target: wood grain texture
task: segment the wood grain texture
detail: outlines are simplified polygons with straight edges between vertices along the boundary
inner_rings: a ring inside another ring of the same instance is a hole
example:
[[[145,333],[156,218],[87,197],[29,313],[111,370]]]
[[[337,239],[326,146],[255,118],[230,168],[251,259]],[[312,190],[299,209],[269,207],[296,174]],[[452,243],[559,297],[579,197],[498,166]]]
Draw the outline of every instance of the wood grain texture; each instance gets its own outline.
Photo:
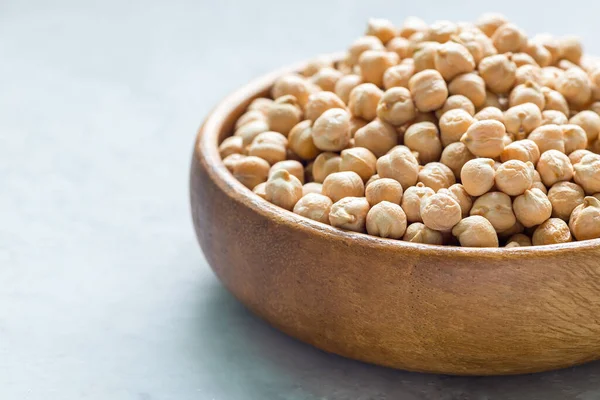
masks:
[[[326,351],[375,364],[416,371],[464,375],[516,374],[561,368],[600,358],[600,240],[531,248],[487,249],[429,246],[384,239],[339,230],[304,218],[268,203],[237,182],[222,164],[217,149],[218,142],[231,133],[234,122],[253,98],[264,94],[277,75],[300,67],[296,66],[263,77],[228,97],[213,111],[199,131],[191,167],[191,203],[194,226],[205,256],[222,283],[248,308],[282,331]]]

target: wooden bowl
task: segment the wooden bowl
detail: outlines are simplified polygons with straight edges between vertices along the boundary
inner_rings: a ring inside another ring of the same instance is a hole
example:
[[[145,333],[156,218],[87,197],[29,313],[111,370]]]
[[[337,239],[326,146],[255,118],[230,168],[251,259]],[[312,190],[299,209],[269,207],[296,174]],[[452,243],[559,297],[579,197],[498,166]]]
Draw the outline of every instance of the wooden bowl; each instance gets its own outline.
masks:
[[[394,368],[443,374],[476,375],[527,373],[566,367],[600,358],[600,239],[549,246],[506,249],[482,249],[420,245],[343,231],[299,216],[270,204],[240,184],[225,168],[218,153],[218,143],[231,134],[234,123],[253,98],[266,95],[274,79],[282,73],[300,69],[296,66],[260,78],[226,98],[208,117],[198,133],[191,169],[191,203],[193,220],[200,245],[211,267],[225,286],[252,311],[283,332],[323,350],[351,358]]]

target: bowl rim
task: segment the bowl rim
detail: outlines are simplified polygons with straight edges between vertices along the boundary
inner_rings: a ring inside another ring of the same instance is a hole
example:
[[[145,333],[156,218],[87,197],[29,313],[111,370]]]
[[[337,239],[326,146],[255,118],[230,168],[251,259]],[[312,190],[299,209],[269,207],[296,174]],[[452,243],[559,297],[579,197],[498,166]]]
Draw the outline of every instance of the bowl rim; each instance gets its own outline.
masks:
[[[224,98],[210,112],[198,130],[194,150],[195,159],[202,164],[214,183],[233,200],[261,215],[291,229],[302,230],[314,235],[323,237],[323,240],[338,240],[355,242],[356,244],[382,250],[401,252],[413,251],[432,256],[450,256],[457,255],[473,257],[519,259],[527,257],[545,257],[564,252],[597,250],[600,246],[600,239],[594,239],[560,244],[507,248],[503,247],[493,248],[485,248],[422,244],[374,236],[363,233],[342,230],[304,217],[279,207],[265,200],[239,182],[229,171],[222,162],[218,149],[221,134],[227,127],[227,121],[232,114],[238,113],[252,100],[268,90],[277,77],[287,73],[298,73],[309,61],[305,61],[281,68],[252,80]],[[340,59],[340,52],[325,56],[335,61]]]

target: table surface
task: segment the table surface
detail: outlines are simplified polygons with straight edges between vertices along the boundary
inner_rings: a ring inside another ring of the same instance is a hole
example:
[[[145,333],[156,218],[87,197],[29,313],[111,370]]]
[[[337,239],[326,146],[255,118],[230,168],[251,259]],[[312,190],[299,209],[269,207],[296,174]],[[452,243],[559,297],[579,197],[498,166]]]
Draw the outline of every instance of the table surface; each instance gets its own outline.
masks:
[[[188,199],[188,169],[195,132],[201,121],[219,99],[243,83],[274,68],[321,53],[340,50],[361,34],[367,16],[385,16],[399,23],[406,15],[418,15],[428,19],[471,19],[494,6],[532,33],[547,31],[582,35],[588,51],[599,54],[597,19],[600,3],[570,1],[567,19],[563,10],[537,2],[507,1],[485,4],[481,1],[426,2],[354,1],[157,1],[4,0],[0,2],[0,397],[4,400],[51,399],[223,400],[254,399],[282,400],[311,399],[567,399],[590,400],[600,398],[600,362],[550,373],[511,377],[453,377],[418,374],[380,368],[326,354],[283,335],[251,315],[218,284],[197,245],[190,221]]]

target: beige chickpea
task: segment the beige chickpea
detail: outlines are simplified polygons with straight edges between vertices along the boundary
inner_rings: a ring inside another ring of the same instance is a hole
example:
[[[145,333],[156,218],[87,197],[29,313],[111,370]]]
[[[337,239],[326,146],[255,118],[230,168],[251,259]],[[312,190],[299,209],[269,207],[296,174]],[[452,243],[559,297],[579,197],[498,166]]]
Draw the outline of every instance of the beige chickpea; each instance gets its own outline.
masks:
[[[457,76],[449,83],[448,90],[451,95],[462,95],[468,98],[476,108],[482,107],[486,101],[486,96],[485,83],[481,76],[474,73],[466,73]]]
[[[252,143],[255,137],[261,133],[269,131],[269,126],[265,118],[264,120],[257,120],[246,123],[235,131],[234,135],[242,138],[244,148]]]
[[[312,172],[314,181],[319,183],[323,183],[327,176],[340,171],[341,157],[337,154],[330,152],[326,152],[318,155],[315,160],[313,165]]]
[[[336,83],[333,91],[344,104],[348,104],[351,92],[354,88],[363,83],[362,79],[359,75],[353,74],[349,74],[341,77]],[[344,108],[345,106],[338,106],[338,108]],[[306,112],[308,118],[308,109]]]
[[[385,71],[383,77],[383,87],[387,90],[393,87],[403,87],[408,88],[408,83],[410,79],[415,73],[415,69],[414,64],[404,63],[400,63],[402,64],[392,66]]]
[[[578,205],[582,204],[585,196],[584,190],[578,184],[562,181],[564,182],[559,182],[553,185],[548,192],[547,196],[552,205],[552,217],[559,218],[568,221],[572,212]]]
[[[550,124],[540,126],[535,129],[529,134],[528,139],[534,141],[538,147],[541,154],[549,150],[556,150],[563,153],[565,152],[565,147],[562,126]]]
[[[497,234],[492,224],[485,218],[477,215],[476,215],[465,218],[453,227],[452,234],[457,237],[462,247],[499,247],[499,242]]]
[[[366,148],[372,152],[376,157],[380,157],[384,155],[398,143],[398,136],[393,126],[379,119],[375,119],[357,131],[354,136],[355,146]]]
[[[514,135],[517,140],[526,138],[528,134],[541,125],[541,111],[534,103],[526,103],[509,108],[505,113],[504,118],[504,123],[507,132]]]
[[[306,78],[296,74],[289,74],[281,77],[276,80],[272,88],[271,93],[274,99],[287,95],[291,95],[295,97],[297,102],[300,107],[304,107],[308,100],[309,96],[314,90],[313,86]]]
[[[373,36],[363,36],[355,41],[350,47],[348,51],[348,55],[347,62],[351,65],[355,65],[359,63],[359,59],[363,52],[370,50],[376,50],[381,51],[386,50],[382,42],[377,37]]]
[[[267,121],[269,125],[269,129],[272,131],[279,132],[287,136],[287,135],[292,128],[301,121],[302,116],[302,112],[298,105],[296,98],[291,95],[285,95],[276,99],[267,113]]]
[[[233,173],[234,169],[234,167],[237,163],[240,160],[246,157],[246,155],[234,153],[224,158],[223,161],[224,166],[232,173]]]
[[[387,154],[379,158],[376,165],[378,175],[382,178],[390,178],[399,182],[403,188],[413,186],[417,182],[419,170],[419,164],[417,160],[411,152],[407,152],[401,149],[398,149]]]
[[[572,242],[572,238],[570,230],[566,222],[558,218],[550,218],[538,226],[535,230],[532,237],[532,243],[534,246],[547,245]]]
[[[314,123],[312,129],[312,136],[315,146],[319,149],[325,151],[339,151],[346,148],[351,138],[350,133],[350,115],[346,110],[339,108],[333,108],[324,112]]]
[[[551,64],[556,63],[562,56],[562,47],[560,42],[556,38],[549,34],[545,33],[541,34],[536,34],[531,40],[531,42],[540,44],[541,45],[548,50],[551,56]]]
[[[303,196],[305,196],[310,193],[313,193],[322,194],[322,185],[321,183],[313,182],[308,182],[303,185]]]
[[[425,164],[430,162],[439,160],[442,150],[442,145],[436,125],[430,122],[419,122],[411,125],[406,131],[404,137],[404,144],[413,151],[417,151],[419,154],[420,161]]]
[[[304,217],[323,223],[329,224],[329,213],[333,203],[328,197],[317,193],[308,193],[298,200],[293,209],[293,212]]]
[[[592,93],[591,83],[586,73],[579,68],[570,68],[563,73],[557,80],[555,84],[556,88],[565,98],[568,102],[576,106],[582,106],[590,100]]]
[[[452,143],[445,147],[442,153],[440,158],[440,162],[444,164],[452,170],[456,179],[460,178],[462,167],[469,161],[475,159],[475,157],[468,149],[466,145],[461,142],[455,142],[457,143]]]
[[[481,121],[486,120],[495,120],[499,122],[504,123],[504,113],[497,107],[490,106],[482,109],[474,115],[475,120]]]
[[[264,100],[269,100],[270,104],[266,110],[259,110],[257,109],[253,110],[249,110],[242,115],[238,119],[235,124],[234,129],[237,130],[246,124],[250,122],[256,121],[258,120],[262,121],[266,121],[266,114],[271,106],[273,101],[269,99]],[[260,100],[260,98],[259,98],[255,100]]]
[[[489,192],[476,199],[470,212],[470,216],[479,215],[487,219],[492,225],[497,232],[502,232],[512,227],[516,222],[516,218],[512,208],[511,199],[508,195],[502,192]]]
[[[458,32],[458,26],[453,22],[446,20],[439,20],[431,24],[428,31],[427,36],[429,40],[441,43],[444,43],[450,40],[452,36],[456,35]]]
[[[476,158],[465,163],[460,173],[461,181],[467,192],[472,196],[480,196],[488,192],[495,185],[495,177],[494,160],[487,158]]]
[[[403,37],[394,37],[386,43],[386,48],[388,51],[395,52],[401,58],[399,59],[404,59],[410,56],[410,43],[408,39]]]
[[[494,158],[499,156],[502,152],[504,148],[504,137],[506,133],[504,125],[498,121],[492,120],[475,121],[467,130],[465,134],[461,137],[461,141],[466,145],[473,154],[479,157],[485,157]]]
[[[476,20],[476,25],[483,33],[489,37],[491,37],[498,28],[505,24],[509,22],[502,14],[496,13],[484,13]]]
[[[304,185],[304,166],[299,162],[295,160],[285,160],[276,163],[272,165],[269,171],[269,179],[277,170],[285,170],[294,176]]]
[[[507,240],[507,243],[505,247],[509,248],[514,247],[525,247],[532,246],[532,240],[527,235],[519,233],[512,236]]]
[[[473,204],[473,200],[462,184],[452,184],[448,189],[458,203],[461,209],[462,215],[463,218],[469,215],[471,209]]]
[[[350,121],[350,133],[352,138],[354,138],[357,131],[367,125],[369,122],[357,117],[352,117]]]
[[[435,69],[435,58],[436,52],[440,44],[436,42],[430,41],[425,41],[416,45],[413,54],[413,58],[414,62],[413,64],[415,72],[419,72],[430,69]]]
[[[585,190],[586,194],[591,195],[600,192],[600,155],[596,154],[592,154],[588,155],[585,155],[578,163],[574,165],[574,181],[578,184]]]
[[[515,198],[513,205],[514,212],[519,222],[524,226],[528,228],[541,224],[551,217],[552,211],[552,206],[546,195],[538,189],[534,188],[528,190],[523,194]]]
[[[384,92],[375,85],[371,83],[364,83],[355,87],[350,93],[348,108],[352,115],[352,116],[362,118],[368,121],[372,121],[377,116],[377,112],[376,112],[378,104]]]
[[[327,91],[322,91],[310,95],[307,103],[305,107],[305,111],[304,115],[307,120],[314,121],[326,111],[333,108],[345,109],[346,105],[335,93]]]
[[[574,237],[578,240],[587,240],[600,238],[600,211],[600,201],[595,197],[589,196],[585,198],[583,203],[574,209],[569,221],[569,227]]]
[[[560,42],[562,57],[567,60],[575,64],[579,64],[581,60],[583,51],[583,47],[579,38],[575,36],[566,36],[561,39]]]
[[[568,155],[572,165],[574,166],[582,160],[584,156],[589,155],[594,153],[588,150],[576,150]]]
[[[408,242],[435,245],[443,245],[443,237],[442,233],[431,229],[427,227],[421,222],[416,222],[411,224],[407,227],[405,235],[403,236],[403,240]]]
[[[366,218],[370,208],[369,204],[365,197],[346,197],[334,203],[331,207],[329,214],[329,220],[331,225],[338,228],[358,232],[364,232],[366,225]]]
[[[394,87],[386,91],[381,98],[377,108],[377,116],[382,120],[396,126],[402,125],[414,119],[415,115],[415,109],[411,94],[408,89],[401,87]]]
[[[542,68],[541,75],[541,85],[549,88],[557,91],[556,82],[564,75],[564,71],[556,67],[552,66],[547,66]]]
[[[551,125],[549,124],[560,125],[567,124],[568,122],[566,115],[559,111],[553,110],[546,110],[542,112],[542,120],[541,125]]]
[[[447,146],[452,143],[459,142],[462,136],[475,121],[475,119],[467,112],[462,109],[454,109],[448,111],[442,115],[439,121],[440,137],[442,145]]]
[[[432,195],[421,200],[420,209],[420,214],[424,224],[429,228],[438,231],[449,231],[462,220],[462,211],[458,202],[448,190],[440,190],[439,192]]]
[[[219,153],[222,159],[232,154],[242,154],[244,150],[243,143],[243,139],[238,136],[232,136],[224,139],[222,143],[219,146]]]
[[[399,34],[401,37],[408,38],[417,32],[422,32],[428,30],[428,25],[421,19],[417,17],[413,16],[408,16],[404,21],[400,29]]]
[[[525,163],[530,162],[536,165],[540,157],[540,151],[538,145],[533,140],[525,139],[523,140],[515,141],[506,146],[500,156],[503,163],[512,160],[517,160],[521,161]]]
[[[422,222],[422,219],[420,211],[423,200],[435,194],[434,190],[425,186],[424,184],[418,183],[417,185],[409,187],[406,189],[403,195],[401,205],[406,214],[408,222]]]
[[[362,179],[359,175],[352,171],[343,171],[339,172],[336,172],[329,175],[324,180],[322,188],[322,193],[332,199],[334,203],[345,197],[360,197],[364,196],[364,184]]]
[[[459,94],[457,95],[452,95],[447,98],[443,106],[439,109],[435,111],[435,114],[438,119],[448,111],[456,109],[461,109],[467,112],[471,116],[475,116],[475,107],[471,100],[465,96]]]
[[[497,28],[492,37],[491,37],[494,45],[499,53],[518,52],[526,47],[527,43],[527,37],[525,33],[515,25],[511,23],[507,23]]]
[[[343,73],[332,67],[323,67],[316,73],[309,78],[310,82],[316,85],[321,89],[325,91],[333,91],[337,82],[343,75]]]
[[[424,112],[432,111],[442,107],[448,96],[448,89],[444,80],[438,71],[429,69],[417,73],[410,78],[409,83],[409,89],[413,96],[414,103],[419,111]]]
[[[282,169],[274,172],[268,180],[265,187],[266,200],[278,206],[291,211],[302,196],[302,184],[296,177],[290,174],[287,170]]]
[[[278,162],[286,159],[286,148],[288,142],[284,135],[277,132],[269,131],[268,132],[264,132],[256,136],[248,148],[248,155],[262,158],[272,165]]]
[[[550,89],[546,87],[542,87],[541,90],[544,96],[545,104],[543,110],[554,110],[559,111],[566,116],[569,112],[569,107],[567,102],[563,95],[557,91]]]
[[[367,186],[369,185],[377,180],[382,179],[378,174],[374,174],[376,175],[372,175],[369,179],[365,184],[365,188],[369,187]]]
[[[315,158],[320,153],[319,149],[315,146],[312,135],[312,122],[309,120],[305,120],[293,127],[288,136],[288,140],[289,148],[300,158],[304,160],[310,160]]]
[[[302,74],[307,77],[313,76],[316,73],[323,68],[330,67],[334,66],[333,60],[329,57],[325,56],[319,56],[309,61],[303,69]]]
[[[268,98],[255,98],[249,105],[247,109],[247,113],[254,111],[257,111],[263,114],[265,117],[269,109],[273,103],[273,100]],[[244,124],[242,122],[242,124],[240,126]],[[236,125],[236,129],[238,128]]]
[[[367,149],[362,147],[353,147],[355,148],[345,149],[341,153],[340,171],[352,171],[359,175],[363,181],[367,181],[370,177],[376,173],[376,165],[377,159],[373,153]]]
[[[536,62],[540,67],[544,67],[549,66],[552,62],[552,56],[550,52],[542,45],[529,40],[523,51],[531,56]]]
[[[527,81],[524,83],[516,86],[511,92],[509,98],[509,106],[512,107],[522,104],[528,103],[532,103],[536,105],[541,110],[543,110],[545,106],[545,98],[540,86],[536,83],[532,81]]]
[[[262,198],[266,200],[266,182],[264,182],[259,184],[252,189],[253,192]]]
[[[537,170],[541,177],[543,183],[548,187],[553,186],[556,182],[565,181],[569,181],[573,176],[573,167],[568,157],[562,152],[555,150],[549,150],[541,154],[540,159],[537,164]]]
[[[577,125],[584,129],[587,135],[588,141],[590,143],[594,141],[599,137],[600,131],[600,115],[593,111],[584,110],[571,117],[569,123]]]
[[[248,156],[237,160],[233,166],[233,176],[241,183],[251,190],[259,184],[267,181],[270,166],[268,162],[261,158],[253,156]]]
[[[427,41],[427,37],[426,32],[422,31],[423,32],[416,32],[409,37],[408,36],[409,44],[409,54],[414,54],[414,53],[421,43]]]
[[[397,36],[398,32],[392,22],[386,19],[378,18],[370,18],[368,21],[367,29],[365,34],[368,35],[377,37],[383,44],[386,44],[396,36]]]
[[[493,46],[490,41],[490,44],[485,43],[490,39],[486,37],[474,30],[466,30],[461,32],[452,38],[452,42],[453,41],[460,44],[466,48],[469,52],[473,58],[474,62],[477,64],[480,60],[486,56],[486,47],[490,45]]]
[[[440,189],[447,188],[456,183],[456,179],[452,170],[444,164],[439,162],[429,162],[420,169],[418,176],[418,181],[431,188],[436,192]]]
[[[406,231],[407,223],[406,215],[400,206],[397,204],[386,201],[382,201],[373,206],[369,211],[366,218],[366,226],[367,232],[371,235],[387,238],[396,239],[401,239]]]
[[[567,124],[559,126],[562,130],[564,143],[565,153],[569,154],[577,150],[582,150],[586,148],[588,144],[588,138],[586,133],[583,128],[577,125],[573,124]]]
[[[359,62],[361,77],[364,82],[372,83],[379,87],[383,86],[383,77],[385,70],[399,63],[399,57],[395,52],[391,52],[378,50],[367,50],[360,55]]]
[[[475,62],[470,52],[462,45],[455,42],[449,41],[438,46],[434,56],[434,66],[440,73],[444,79],[448,81],[451,80],[459,74],[471,72],[475,69]]]
[[[373,206],[383,201],[394,203],[399,205],[402,199],[403,193],[403,189],[400,183],[390,178],[380,178],[366,184],[365,196],[370,205]]]
[[[531,188],[533,183],[534,167],[533,163],[516,160],[508,160],[500,165],[496,171],[495,178],[496,187],[501,191],[511,196],[517,196],[524,193],[527,189]]]
[[[520,67],[525,66],[534,66],[541,74],[541,71],[538,64],[532,56],[524,52],[518,52],[520,53],[515,53],[510,56],[510,59],[514,62],[517,67],[517,81],[519,77],[519,71]],[[532,69],[526,69],[520,74],[523,75],[530,76],[537,75],[536,70]]]
[[[516,72],[517,68],[515,63],[508,58],[506,54],[497,54],[485,58],[479,63],[478,70],[488,89],[496,93],[507,93],[516,81]]]

